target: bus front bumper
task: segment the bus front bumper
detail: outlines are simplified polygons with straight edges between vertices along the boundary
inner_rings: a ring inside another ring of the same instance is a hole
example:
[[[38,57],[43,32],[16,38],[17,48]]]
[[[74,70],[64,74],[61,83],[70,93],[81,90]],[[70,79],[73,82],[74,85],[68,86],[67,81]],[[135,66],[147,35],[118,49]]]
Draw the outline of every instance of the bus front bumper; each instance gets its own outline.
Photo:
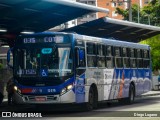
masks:
[[[71,90],[62,95],[20,95],[20,94],[16,92],[15,94],[14,92],[13,98],[13,102],[17,104],[55,104],[53,103],[57,104],[70,103],[75,103],[75,93]]]

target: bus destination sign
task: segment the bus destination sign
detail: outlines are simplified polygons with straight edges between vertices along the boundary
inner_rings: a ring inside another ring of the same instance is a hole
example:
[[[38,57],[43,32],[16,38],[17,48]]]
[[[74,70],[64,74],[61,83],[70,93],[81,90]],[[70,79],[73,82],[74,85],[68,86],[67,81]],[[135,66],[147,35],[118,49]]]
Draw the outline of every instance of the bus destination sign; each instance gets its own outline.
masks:
[[[57,43],[63,43],[64,41],[64,40],[63,36],[57,36],[53,37],[49,36],[50,37],[40,37],[42,38],[31,37],[23,38],[23,42],[24,44],[33,43],[54,43],[52,42]]]

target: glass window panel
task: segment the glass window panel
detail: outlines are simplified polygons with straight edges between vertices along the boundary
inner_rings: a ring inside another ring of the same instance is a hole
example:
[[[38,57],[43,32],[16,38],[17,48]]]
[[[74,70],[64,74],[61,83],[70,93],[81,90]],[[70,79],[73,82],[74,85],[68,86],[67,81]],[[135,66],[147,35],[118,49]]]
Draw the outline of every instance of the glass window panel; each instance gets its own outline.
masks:
[[[127,57],[127,48],[122,48],[123,52],[122,50],[122,55],[123,57]]]
[[[118,57],[121,56],[121,51],[120,47],[115,47],[114,50],[114,52],[115,50],[114,55]]]
[[[130,59],[130,67],[132,68],[136,68],[136,59]]]
[[[137,59],[137,67],[139,68],[143,68],[143,60],[141,59]]]
[[[150,60],[148,59],[149,60],[145,60],[143,61],[144,67],[145,68],[150,68]]]
[[[122,68],[123,67],[122,58],[115,58],[115,63],[117,68]]]
[[[105,57],[99,57],[98,59],[97,66],[100,67],[105,67]]]
[[[88,54],[87,59],[88,63],[87,61],[88,67],[96,67],[96,56],[89,56]]]
[[[112,56],[112,47],[110,46],[106,46],[106,56]]]
[[[129,58],[123,58],[123,65],[125,68],[129,68],[130,66],[129,62]]]
[[[96,47],[94,43],[87,43],[87,54],[96,54]]]
[[[106,57],[107,64],[107,68],[113,68],[114,66],[114,61],[113,57]]]

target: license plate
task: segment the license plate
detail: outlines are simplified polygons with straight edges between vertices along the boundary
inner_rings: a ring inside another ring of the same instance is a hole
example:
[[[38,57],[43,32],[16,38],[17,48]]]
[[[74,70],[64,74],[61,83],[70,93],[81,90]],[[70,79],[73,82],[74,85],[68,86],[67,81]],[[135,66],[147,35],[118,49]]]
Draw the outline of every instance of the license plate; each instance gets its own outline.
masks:
[[[35,97],[35,100],[38,101],[46,101],[46,97]]]

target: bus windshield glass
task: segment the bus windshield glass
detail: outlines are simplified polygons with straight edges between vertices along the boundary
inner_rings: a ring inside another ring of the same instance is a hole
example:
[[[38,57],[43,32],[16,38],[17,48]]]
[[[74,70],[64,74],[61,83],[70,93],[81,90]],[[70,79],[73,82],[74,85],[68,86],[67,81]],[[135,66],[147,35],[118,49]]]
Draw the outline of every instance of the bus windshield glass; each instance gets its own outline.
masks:
[[[18,77],[61,77],[70,75],[72,72],[73,61],[71,53],[71,48],[69,47],[60,47],[54,46],[52,47],[44,47],[40,48],[40,47],[35,48],[31,47],[20,48],[15,49],[15,55],[14,74]]]

